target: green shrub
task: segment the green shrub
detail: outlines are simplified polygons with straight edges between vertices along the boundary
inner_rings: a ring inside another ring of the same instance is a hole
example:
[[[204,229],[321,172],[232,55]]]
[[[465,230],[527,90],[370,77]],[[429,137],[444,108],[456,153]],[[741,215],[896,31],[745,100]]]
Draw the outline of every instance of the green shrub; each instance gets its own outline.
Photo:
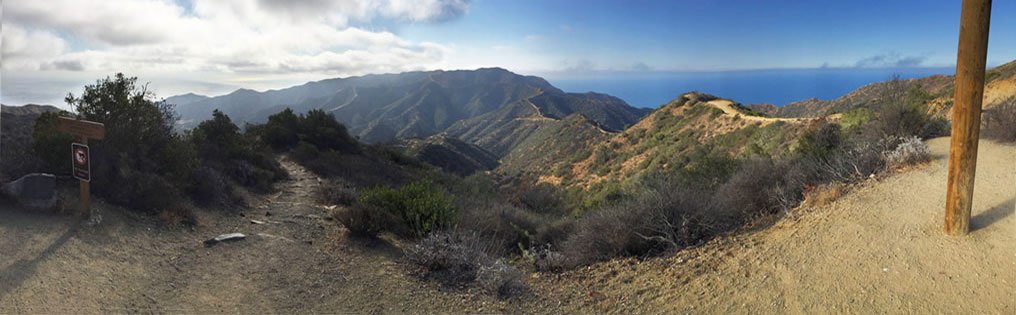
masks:
[[[334,150],[345,153],[354,153],[359,152],[359,143],[349,135],[345,126],[335,120],[333,115],[318,109],[311,110],[304,114],[297,115],[291,109],[287,108],[280,112],[269,116],[266,124],[262,127],[258,128],[264,141],[277,150],[286,150],[292,148],[302,141],[313,145],[320,150]]]
[[[826,157],[840,146],[842,135],[840,125],[835,123],[825,123],[816,130],[811,130],[802,135],[797,144],[797,152],[805,156],[810,156],[822,158]]]
[[[1001,76],[1001,72],[997,71],[988,71],[985,76],[985,82],[987,83]]]
[[[69,94],[64,100],[78,112],[78,118],[105,124],[105,139],[89,141],[92,164],[93,193],[113,203],[126,206],[134,210],[154,212],[181,201],[180,187],[187,187],[192,168],[198,163],[195,150],[180,136],[173,133],[174,124],[177,118],[171,104],[155,100],[155,96],[144,87],[136,84],[137,78],[128,78],[118,73],[115,77],[98,80],[95,85],[86,85],[80,97]],[[51,139],[60,137],[44,125],[36,135],[44,147]],[[66,151],[66,144],[54,144],[53,148],[40,147],[38,152]]]
[[[261,192],[270,191],[272,183],[287,176],[285,171],[274,157],[270,149],[260,144],[253,138],[239,132],[239,128],[234,124],[229,117],[218,110],[213,110],[213,119],[202,122],[188,134],[190,141],[204,165],[226,175],[233,181]]]
[[[75,142],[75,137],[71,135],[62,133],[56,130],[56,122],[59,117],[71,117],[70,113],[64,111],[59,112],[50,112],[42,113],[36,120],[33,132],[33,151],[45,164],[46,169],[51,173],[60,174],[69,174],[71,169],[70,148],[72,142]]]
[[[393,214],[402,219],[407,226],[409,235],[403,236],[424,237],[432,231],[442,227],[450,226],[454,218],[451,203],[453,197],[447,196],[431,184],[429,179],[408,184],[398,189],[381,186],[366,190],[361,193],[358,203],[373,206]]]
[[[384,231],[388,231],[398,235],[404,235],[408,233],[405,222],[400,218],[389,211],[369,204],[358,203],[349,207],[341,208],[334,212],[333,217],[340,223],[348,229],[353,236],[372,238],[376,238],[378,234]]]
[[[711,111],[710,115],[710,119],[714,119],[724,114],[724,111],[721,109],[717,108],[713,108]]]
[[[840,120],[840,124],[842,125],[843,129],[847,130],[865,125],[869,121],[873,115],[871,111],[866,108],[857,108],[843,113]]]

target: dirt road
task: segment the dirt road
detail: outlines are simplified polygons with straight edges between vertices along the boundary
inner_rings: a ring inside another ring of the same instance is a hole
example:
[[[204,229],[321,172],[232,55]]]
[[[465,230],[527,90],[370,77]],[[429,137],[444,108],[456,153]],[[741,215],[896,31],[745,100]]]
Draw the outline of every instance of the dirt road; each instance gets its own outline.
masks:
[[[935,160],[929,165],[855,187],[847,195],[827,206],[803,210],[798,217],[781,219],[773,226],[754,232],[717,239],[703,247],[682,252],[673,257],[644,260],[621,259],[592,266],[583,271],[570,273],[542,281],[537,286],[558,300],[573,301],[563,307],[574,312],[602,311],[619,309],[632,312],[729,314],[754,313],[772,314],[879,313],[911,313],[1016,314],[1016,217],[1014,213],[1016,193],[1016,147],[982,141],[980,145],[972,219],[972,232],[967,237],[950,237],[943,234],[946,174],[949,138],[940,138],[929,141]]]
[[[196,227],[168,226],[152,217],[133,214],[99,201],[92,204],[102,212],[103,222],[95,227],[83,225],[79,219],[55,214],[39,214],[16,209],[8,205],[0,206],[0,313],[107,313],[141,312],[205,314],[214,313],[419,313],[518,311],[511,303],[467,291],[444,289],[408,274],[401,261],[401,250],[390,243],[345,239],[337,225],[327,220],[327,210],[312,202],[317,179],[296,164],[283,160],[293,179],[281,184],[281,193],[266,198],[254,209],[243,214],[212,210],[199,213],[200,225]],[[246,240],[205,247],[201,242],[219,234],[232,232],[248,234]],[[66,191],[65,199],[75,202],[74,191]],[[253,225],[251,219],[267,222]]]

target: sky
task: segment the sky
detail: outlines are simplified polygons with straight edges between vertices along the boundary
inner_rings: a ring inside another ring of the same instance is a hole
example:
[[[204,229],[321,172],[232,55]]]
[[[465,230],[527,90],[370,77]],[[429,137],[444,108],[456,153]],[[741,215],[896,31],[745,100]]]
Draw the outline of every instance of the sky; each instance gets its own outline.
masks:
[[[421,70],[502,67],[517,73],[562,80],[620,76],[647,76],[678,72],[712,72],[769,69],[954,67],[961,1],[606,1],[376,0],[46,0],[7,0],[2,3],[2,63],[0,67],[0,102],[13,105],[32,103],[60,105],[67,92],[80,93],[83,86],[118,72],[137,77],[161,98],[191,92],[207,95],[223,95],[241,87],[259,90],[277,89],[328,78]],[[1016,58],[1016,2],[995,0],[989,42],[988,65],[998,65]]]

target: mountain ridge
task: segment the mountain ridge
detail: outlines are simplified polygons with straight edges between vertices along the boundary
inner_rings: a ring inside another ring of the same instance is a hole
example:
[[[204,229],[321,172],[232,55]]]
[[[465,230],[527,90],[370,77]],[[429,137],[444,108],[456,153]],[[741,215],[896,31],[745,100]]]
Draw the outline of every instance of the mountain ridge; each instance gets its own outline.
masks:
[[[633,107],[619,98],[599,93],[566,93],[540,77],[520,75],[501,68],[481,68],[476,70],[418,71],[395,74],[375,74],[353,77],[325,79],[283,89],[260,92],[247,89],[239,89],[225,95],[210,97],[188,94],[170,97],[167,102],[178,101],[177,110],[181,117],[178,127],[188,128],[210,116],[213,109],[218,109],[239,122],[259,123],[265,121],[268,116],[288,107],[298,113],[317,108],[331,113],[362,141],[369,143],[384,143],[399,138],[425,138],[440,134],[447,134],[479,146],[502,157],[513,149],[512,143],[520,143],[529,131],[550,121],[562,119],[574,113],[581,113],[607,130],[620,130],[642,117],[648,110]],[[505,133],[502,141],[495,143],[468,136],[471,131],[486,131],[487,136],[495,129]]]

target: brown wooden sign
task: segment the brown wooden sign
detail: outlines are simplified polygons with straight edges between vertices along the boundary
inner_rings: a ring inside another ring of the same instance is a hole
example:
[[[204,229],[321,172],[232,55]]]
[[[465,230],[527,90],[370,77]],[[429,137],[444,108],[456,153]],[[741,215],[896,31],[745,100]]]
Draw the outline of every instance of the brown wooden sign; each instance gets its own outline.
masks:
[[[79,120],[63,117],[59,117],[57,121],[57,129],[62,132],[71,134],[78,137],[78,143],[72,143],[72,173],[75,178],[79,179],[81,210],[84,217],[91,217],[91,212],[89,207],[90,191],[89,183],[90,179],[90,158],[87,144],[89,138],[100,140],[104,138],[105,132],[104,124],[85,120]]]
[[[72,134],[77,136],[100,140],[104,138],[105,131],[104,124],[96,122],[75,119],[64,117],[59,117],[57,121],[57,130],[66,133]]]

